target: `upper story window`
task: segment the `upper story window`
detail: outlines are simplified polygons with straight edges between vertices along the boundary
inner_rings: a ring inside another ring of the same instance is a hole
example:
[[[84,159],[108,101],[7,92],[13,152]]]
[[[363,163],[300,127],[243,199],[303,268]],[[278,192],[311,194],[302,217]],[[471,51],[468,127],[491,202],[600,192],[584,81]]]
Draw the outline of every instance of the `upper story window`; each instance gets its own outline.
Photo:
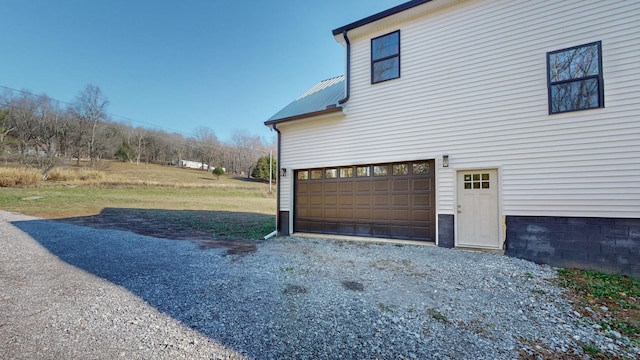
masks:
[[[376,83],[400,77],[400,30],[375,38],[371,40],[371,82]]]
[[[604,88],[602,72],[602,61],[601,42],[592,43],[547,53],[549,112],[551,114],[604,107]]]

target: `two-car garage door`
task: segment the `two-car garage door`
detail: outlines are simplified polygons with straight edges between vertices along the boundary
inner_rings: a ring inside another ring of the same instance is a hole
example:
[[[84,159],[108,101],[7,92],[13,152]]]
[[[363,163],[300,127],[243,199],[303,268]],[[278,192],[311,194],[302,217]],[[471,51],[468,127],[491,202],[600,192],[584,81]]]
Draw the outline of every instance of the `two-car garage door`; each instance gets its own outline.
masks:
[[[431,241],[435,241],[435,193],[434,160],[420,161],[297,170],[295,174],[295,194],[294,231],[303,232],[379,237]]]

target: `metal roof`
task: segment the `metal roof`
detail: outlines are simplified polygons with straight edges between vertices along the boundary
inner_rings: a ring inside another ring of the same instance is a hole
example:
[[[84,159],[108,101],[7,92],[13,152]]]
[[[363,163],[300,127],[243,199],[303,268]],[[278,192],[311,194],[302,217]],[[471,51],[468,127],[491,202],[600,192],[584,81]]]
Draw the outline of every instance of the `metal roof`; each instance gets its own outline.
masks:
[[[323,112],[342,111],[338,106],[338,102],[345,96],[345,76],[341,75],[336,77],[321,81],[317,84],[301,95],[295,100],[271,117],[265,124],[273,124],[281,121],[292,120],[297,118],[322,114]]]

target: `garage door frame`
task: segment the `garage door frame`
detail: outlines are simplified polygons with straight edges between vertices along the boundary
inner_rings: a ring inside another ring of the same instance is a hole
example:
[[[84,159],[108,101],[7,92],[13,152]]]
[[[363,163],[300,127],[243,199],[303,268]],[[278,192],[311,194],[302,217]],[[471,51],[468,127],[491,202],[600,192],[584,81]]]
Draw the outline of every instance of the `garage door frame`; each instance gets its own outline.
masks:
[[[293,218],[294,232],[300,232],[389,238],[435,242],[435,160],[419,160],[415,161],[319,168],[303,169],[294,171],[294,211]]]

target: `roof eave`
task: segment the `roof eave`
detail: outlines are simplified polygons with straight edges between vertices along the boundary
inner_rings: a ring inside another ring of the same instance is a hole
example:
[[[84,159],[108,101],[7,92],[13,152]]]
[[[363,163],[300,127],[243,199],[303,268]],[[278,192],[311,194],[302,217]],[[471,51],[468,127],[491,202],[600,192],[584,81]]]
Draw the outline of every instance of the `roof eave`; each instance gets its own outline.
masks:
[[[338,106],[333,107],[329,107],[325,109],[318,111],[293,116],[279,119],[271,120],[264,122],[265,125],[269,127],[273,127],[273,125],[279,124],[285,122],[289,122],[321,116],[328,115],[339,112],[342,113],[343,108]]]
[[[396,14],[401,12],[426,3],[433,1],[431,0],[413,0],[394,7],[378,13],[362,19],[341,27],[333,30],[333,35],[336,36],[343,33],[344,31],[348,31],[374,22]]]

